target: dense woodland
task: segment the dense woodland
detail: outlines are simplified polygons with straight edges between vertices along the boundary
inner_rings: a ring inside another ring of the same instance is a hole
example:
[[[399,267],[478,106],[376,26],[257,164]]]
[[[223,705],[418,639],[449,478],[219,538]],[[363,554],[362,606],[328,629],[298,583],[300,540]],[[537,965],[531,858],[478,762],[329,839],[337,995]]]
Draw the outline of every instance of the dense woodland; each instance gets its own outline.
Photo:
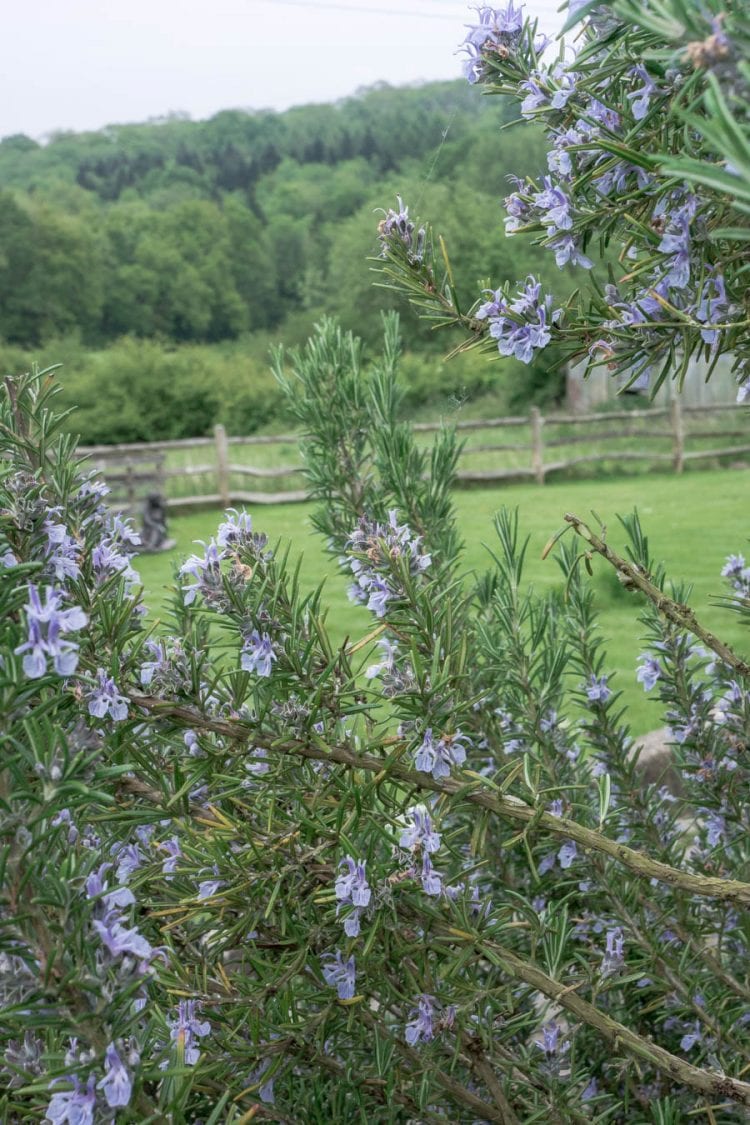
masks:
[[[282,113],[230,110],[198,123],[179,116],[88,133],[57,133],[41,143],[19,134],[0,141],[0,354],[5,368],[63,360],[70,395],[82,408],[77,421],[88,440],[119,440],[200,433],[220,417],[244,432],[272,422],[279,403],[266,368],[269,343],[299,343],[322,314],[330,314],[371,342],[380,334],[380,309],[398,303],[390,292],[374,289],[370,258],[376,251],[377,209],[392,205],[398,192],[446,236],[457,280],[462,288],[538,274],[561,295],[573,286],[572,274],[560,274],[550,256],[523,239],[501,239],[506,174],[538,174],[544,163],[544,143],[529,130],[504,129],[514,111],[500,99],[485,99],[462,81],[403,88],[376,87],[333,105],[306,105]],[[514,362],[486,368],[486,358],[472,356],[444,365],[429,328],[406,314],[404,328],[411,357],[411,405],[500,387],[508,404],[529,394],[554,395],[560,379],[539,371],[521,388]]]

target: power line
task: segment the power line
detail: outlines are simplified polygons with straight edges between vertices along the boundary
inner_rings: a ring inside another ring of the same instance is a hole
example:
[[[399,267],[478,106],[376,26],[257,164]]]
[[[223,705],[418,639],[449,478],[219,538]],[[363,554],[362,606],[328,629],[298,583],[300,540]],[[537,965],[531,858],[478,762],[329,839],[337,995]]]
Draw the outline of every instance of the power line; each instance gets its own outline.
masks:
[[[354,14],[362,13],[401,17],[408,16],[429,19],[448,21],[455,23],[460,17],[454,17],[450,15],[424,11],[412,11],[401,9],[390,9],[371,6],[355,7],[346,4],[331,2],[327,0],[255,0],[261,3],[272,3],[276,6],[284,5],[308,9],[324,9],[341,11]],[[457,6],[464,7],[463,4]]]

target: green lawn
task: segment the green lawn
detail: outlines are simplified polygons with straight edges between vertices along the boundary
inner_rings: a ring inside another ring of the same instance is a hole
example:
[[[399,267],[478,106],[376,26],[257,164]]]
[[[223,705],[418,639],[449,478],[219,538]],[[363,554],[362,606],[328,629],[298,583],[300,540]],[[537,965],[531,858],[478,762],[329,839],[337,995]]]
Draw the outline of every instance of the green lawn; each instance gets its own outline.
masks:
[[[693,471],[681,477],[665,475],[596,481],[562,481],[539,487],[530,484],[457,493],[461,528],[466,541],[466,570],[483,569],[489,562],[485,546],[493,542],[492,516],[503,504],[519,508],[521,527],[532,538],[527,558],[527,578],[538,586],[559,582],[559,570],[552,559],[541,561],[543,545],[560,526],[567,510],[587,518],[593,508],[609,527],[607,539],[616,550],[625,539],[615,515],[638,509],[655,557],[664,561],[671,578],[693,582],[692,604],[702,621],[741,651],[750,652],[750,635],[737,616],[710,604],[710,597],[724,592],[720,571],[728,553],[746,552],[750,528],[747,506],[748,471],[722,470],[711,472]],[[303,580],[312,587],[325,578],[331,632],[337,640],[366,633],[370,615],[349,603],[346,595],[347,581],[310,527],[310,504],[257,507],[253,513],[256,529],[266,531],[272,541],[282,538],[292,541],[293,552],[303,553]],[[660,712],[635,682],[635,664],[642,630],[633,611],[632,596],[621,589],[603,560],[596,560],[593,580],[602,611],[601,622],[608,644],[609,666],[631,709],[633,728],[638,733],[662,724]],[[170,520],[170,531],[177,541],[176,549],[165,554],[143,557],[138,564],[152,613],[157,615],[176,566],[192,549],[193,540],[211,538],[220,519],[220,512],[203,512]]]

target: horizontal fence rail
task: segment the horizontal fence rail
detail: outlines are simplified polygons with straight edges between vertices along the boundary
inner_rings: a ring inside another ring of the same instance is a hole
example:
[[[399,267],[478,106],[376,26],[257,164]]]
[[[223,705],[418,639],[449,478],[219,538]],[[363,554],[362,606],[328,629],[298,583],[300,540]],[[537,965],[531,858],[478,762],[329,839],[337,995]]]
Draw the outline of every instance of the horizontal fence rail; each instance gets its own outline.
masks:
[[[587,465],[642,462],[682,472],[686,463],[750,455],[750,426],[742,428],[748,414],[734,405],[684,406],[675,398],[671,406],[584,414],[559,413],[545,416],[535,407],[525,416],[458,421],[455,426],[464,441],[457,476],[459,485],[467,486],[532,480],[542,485],[549,475]],[[228,436],[224,426],[217,425],[213,437],[81,447],[92,468],[101,474],[112,489],[112,503],[133,512],[148,493],[157,492],[171,508],[302,502],[307,499],[297,432],[272,435]],[[413,425],[418,442],[442,428],[442,422],[420,422]],[[513,429],[512,440],[493,440],[492,430]],[[247,490],[248,477],[256,482],[255,490]]]

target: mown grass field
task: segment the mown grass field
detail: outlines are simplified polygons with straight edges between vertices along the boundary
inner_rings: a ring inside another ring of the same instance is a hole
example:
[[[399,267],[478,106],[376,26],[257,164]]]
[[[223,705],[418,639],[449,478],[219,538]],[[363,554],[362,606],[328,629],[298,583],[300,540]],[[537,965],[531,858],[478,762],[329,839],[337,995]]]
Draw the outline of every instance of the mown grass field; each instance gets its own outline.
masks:
[[[616,550],[624,545],[624,534],[616,517],[638,508],[655,557],[665,562],[671,579],[692,582],[691,604],[705,624],[738,649],[750,654],[750,632],[736,615],[711,603],[726,588],[719,574],[728,553],[749,553],[750,515],[748,508],[749,471],[728,469],[711,472],[694,471],[679,477],[662,474],[613,480],[560,481],[543,486],[525,485],[457,492],[456,502],[465,543],[465,571],[479,571],[492,564],[486,547],[494,545],[493,515],[502,505],[519,508],[521,529],[530,537],[526,574],[537,588],[560,582],[559,571],[553,559],[541,560],[541,551],[549,538],[562,524],[565,511],[587,518],[593,508],[607,525],[607,539]],[[302,582],[310,588],[325,580],[324,602],[329,608],[329,626],[335,640],[367,633],[370,616],[347,601],[347,580],[310,526],[311,504],[258,507],[252,512],[256,529],[266,531],[272,542],[280,538],[292,542],[292,557],[303,554]],[[640,733],[663,724],[660,711],[635,681],[635,663],[642,646],[635,596],[624,591],[602,559],[595,559],[593,580],[609,656],[608,670],[614,673],[613,686],[622,691],[630,712],[634,732]],[[216,510],[171,519],[170,532],[178,542],[173,552],[140,558],[139,567],[152,616],[158,617],[167,589],[181,560],[192,551],[193,540],[211,538],[222,515]]]

